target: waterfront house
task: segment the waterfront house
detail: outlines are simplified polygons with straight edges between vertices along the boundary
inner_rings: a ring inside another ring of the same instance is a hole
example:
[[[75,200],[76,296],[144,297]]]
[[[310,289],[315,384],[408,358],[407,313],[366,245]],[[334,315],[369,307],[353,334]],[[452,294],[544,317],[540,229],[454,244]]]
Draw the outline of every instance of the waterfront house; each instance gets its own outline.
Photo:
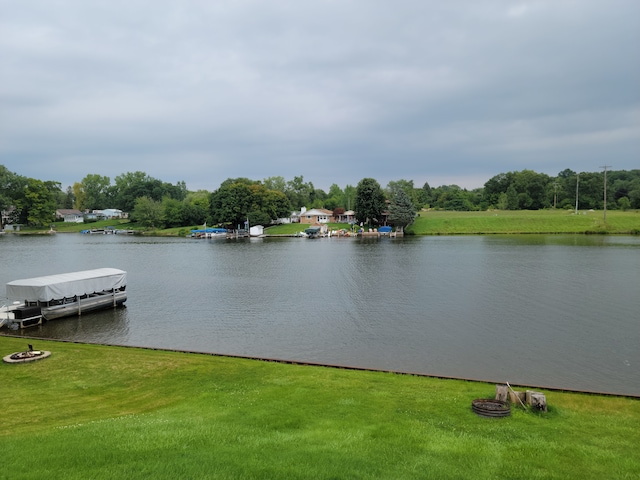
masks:
[[[93,210],[92,213],[96,214],[99,218],[108,219],[116,219],[127,218],[127,214],[118,209],[109,208],[111,209],[97,210]]]
[[[300,219],[300,223],[307,224],[323,224],[327,223],[334,222],[333,212],[329,210],[323,209],[312,209],[305,211],[301,212]]]
[[[55,213],[56,220],[63,220],[67,223],[84,223],[84,214],[80,210],[72,209],[58,209]]]
[[[356,223],[355,214],[354,210],[350,210],[338,215],[337,216],[335,221],[339,223]]]

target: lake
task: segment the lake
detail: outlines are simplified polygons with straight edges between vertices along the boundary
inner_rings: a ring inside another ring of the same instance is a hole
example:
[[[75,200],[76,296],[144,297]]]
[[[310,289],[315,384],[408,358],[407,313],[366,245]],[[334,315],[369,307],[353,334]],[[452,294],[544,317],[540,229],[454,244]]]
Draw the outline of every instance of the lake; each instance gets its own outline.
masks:
[[[575,235],[449,236],[368,239],[340,238],[257,238],[232,240],[103,235],[60,234],[39,236],[0,235],[0,284],[22,278],[103,267],[120,268],[128,272],[127,307],[56,321],[13,334],[88,342],[173,349],[396,371],[542,387],[640,396],[640,237]]]

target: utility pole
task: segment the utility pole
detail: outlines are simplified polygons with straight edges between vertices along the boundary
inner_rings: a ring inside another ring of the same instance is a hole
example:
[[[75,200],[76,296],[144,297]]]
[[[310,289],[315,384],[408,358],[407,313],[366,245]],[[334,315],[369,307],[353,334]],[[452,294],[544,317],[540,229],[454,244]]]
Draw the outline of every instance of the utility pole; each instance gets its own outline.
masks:
[[[578,213],[578,200],[579,182],[579,174],[580,173],[576,174],[576,197],[575,212],[576,216]]]
[[[611,166],[606,165],[599,167],[604,169],[604,222],[606,225],[606,219],[607,199],[607,168],[610,168]]]

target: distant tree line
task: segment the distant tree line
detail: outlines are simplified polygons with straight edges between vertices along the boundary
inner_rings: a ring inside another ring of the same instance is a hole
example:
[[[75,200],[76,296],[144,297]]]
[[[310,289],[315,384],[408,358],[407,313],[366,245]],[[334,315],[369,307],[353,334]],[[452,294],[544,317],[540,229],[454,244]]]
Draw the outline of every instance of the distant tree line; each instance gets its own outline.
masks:
[[[575,172],[566,168],[555,177],[529,170],[501,173],[488,180],[482,188],[467,190],[455,185],[445,185],[433,188],[427,183],[417,188],[412,180],[390,181],[384,189],[374,178],[364,178],[356,186],[332,184],[327,192],[304,180],[303,176],[295,176],[290,180],[278,176],[257,180],[243,178],[227,179],[213,192],[205,190],[189,191],[184,181],[171,184],[154,178],[141,171],[123,173],[115,177],[113,183],[108,176],[89,174],[63,191],[60,182],[39,180],[21,176],[0,165],[0,210],[10,212],[10,222],[39,226],[53,223],[56,209],[76,209],[83,211],[116,208],[129,213],[132,220],[151,228],[167,228],[206,224],[236,227],[245,223],[266,225],[304,207],[328,209],[337,215],[353,209],[357,222],[374,226],[386,222],[392,225],[405,226],[411,223],[419,209],[464,210],[468,211],[493,209],[510,210],[556,208],[575,208],[576,198],[580,209],[602,209],[604,200],[604,172]],[[607,209],[640,209],[640,170],[622,171],[607,171]]]

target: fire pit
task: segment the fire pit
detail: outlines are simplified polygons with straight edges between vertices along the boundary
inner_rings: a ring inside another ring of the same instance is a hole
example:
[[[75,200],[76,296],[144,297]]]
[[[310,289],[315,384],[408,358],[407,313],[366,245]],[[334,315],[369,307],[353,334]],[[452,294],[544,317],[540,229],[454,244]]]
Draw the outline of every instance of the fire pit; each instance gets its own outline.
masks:
[[[476,399],[472,401],[472,410],[478,415],[486,417],[505,417],[511,415],[510,405],[508,402],[494,399]]]
[[[3,357],[3,361],[6,363],[23,363],[30,362],[46,358],[50,356],[52,352],[48,351],[34,350],[31,348],[27,351],[21,352],[17,352]]]

